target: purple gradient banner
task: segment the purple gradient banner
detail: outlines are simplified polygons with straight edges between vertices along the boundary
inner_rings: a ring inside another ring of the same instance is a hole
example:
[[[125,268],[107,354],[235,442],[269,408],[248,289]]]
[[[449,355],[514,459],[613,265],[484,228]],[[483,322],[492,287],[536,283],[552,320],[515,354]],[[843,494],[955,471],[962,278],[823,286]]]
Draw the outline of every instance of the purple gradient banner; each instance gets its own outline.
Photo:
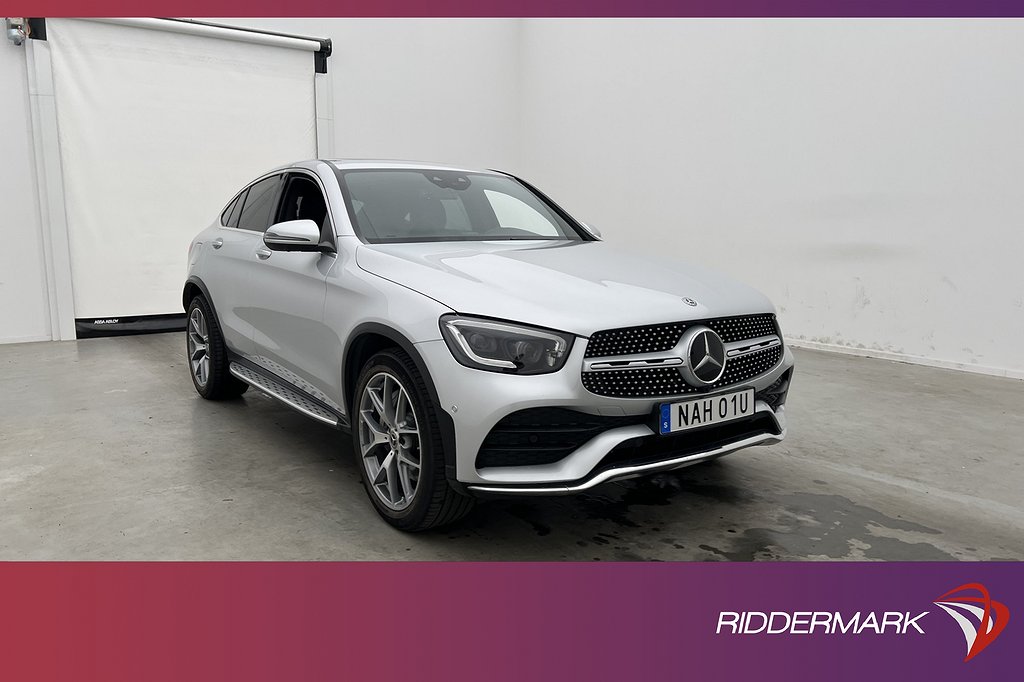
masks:
[[[1024,2],[1005,0],[980,0],[969,2],[962,0],[638,0],[628,3],[610,0],[584,2],[580,0],[438,0],[428,3],[411,0],[374,0],[368,3],[349,0],[294,0],[285,5],[273,0],[174,0],[170,2],[133,2],[129,0],[29,0],[3,3],[3,16],[108,16],[131,17],[143,16],[238,17],[296,16],[409,17],[807,17],[1024,17]]]
[[[548,564],[108,563],[28,564],[0,564],[0,678],[16,680],[283,680],[350,678],[364,680],[680,680],[693,678],[819,680],[907,679],[1004,681],[1020,678],[1024,569],[1023,564]],[[970,628],[981,633],[980,650],[967,662]],[[990,596],[960,609],[955,599],[980,600],[979,586]],[[937,604],[938,600],[961,615],[966,625]],[[814,634],[801,634],[817,618]],[[948,593],[971,583],[977,587]]]

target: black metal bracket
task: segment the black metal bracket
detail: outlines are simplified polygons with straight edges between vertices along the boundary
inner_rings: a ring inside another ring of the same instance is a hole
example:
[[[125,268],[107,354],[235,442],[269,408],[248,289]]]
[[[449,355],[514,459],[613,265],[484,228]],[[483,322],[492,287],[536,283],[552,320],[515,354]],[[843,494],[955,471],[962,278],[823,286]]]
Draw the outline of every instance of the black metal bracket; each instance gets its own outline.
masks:
[[[28,18],[27,20],[28,30],[28,38],[38,40],[46,41],[46,22],[45,18]]]
[[[328,71],[328,59],[331,55],[333,50],[332,39],[320,39],[321,49],[314,54],[315,62],[315,73],[326,74]]]

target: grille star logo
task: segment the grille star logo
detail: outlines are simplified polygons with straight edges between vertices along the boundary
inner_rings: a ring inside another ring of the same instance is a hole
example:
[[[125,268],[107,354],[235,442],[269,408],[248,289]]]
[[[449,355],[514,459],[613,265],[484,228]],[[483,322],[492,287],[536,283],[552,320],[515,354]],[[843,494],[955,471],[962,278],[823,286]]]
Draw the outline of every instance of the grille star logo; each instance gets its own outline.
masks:
[[[992,643],[1005,628],[1009,619],[1009,610],[1007,606],[991,599],[988,590],[979,583],[969,583],[960,586],[940,596],[934,603],[949,614],[960,627],[966,640],[967,652],[965,662],[969,661]],[[978,620],[978,626],[974,625],[974,620]]]
[[[719,336],[713,331],[709,329],[704,329],[697,332],[693,337],[689,347],[688,360],[692,373],[702,384],[711,384],[717,381],[723,374],[726,360],[726,354],[724,346]]]

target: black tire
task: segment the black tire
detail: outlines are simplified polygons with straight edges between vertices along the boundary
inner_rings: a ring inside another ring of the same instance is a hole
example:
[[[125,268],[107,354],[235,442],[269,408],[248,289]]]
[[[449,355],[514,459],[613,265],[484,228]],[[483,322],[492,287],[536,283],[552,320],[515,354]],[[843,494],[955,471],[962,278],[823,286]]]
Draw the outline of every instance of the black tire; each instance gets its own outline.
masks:
[[[186,364],[194,386],[201,397],[210,400],[221,400],[237,398],[247,391],[249,385],[230,374],[227,350],[219,325],[208,303],[201,294],[192,299],[186,314]],[[207,339],[206,346],[209,359],[208,371],[205,384],[201,383],[193,368],[190,352],[192,347],[189,337],[195,330],[192,323],[193,313],[198,309],[206,323]]]
[[[407,532],[418,532],[452,523],[468,514],[474,505],[474,500],[454,489],[446,478],[444,453],[436,407],[430,397],[423,377],[409,355],[400,349],[394,348],[376,354],[366,362],[359,376],[353,398],[352,444],[366,492],[378,513],[392,526]],[[402,510],[392,509],[383,502],[373,488],[365,459],[361,456],[360,431],[360,402],[368,383],[383,371],[397,379],[409,396],[419,429],[419,478],[410,504]]]

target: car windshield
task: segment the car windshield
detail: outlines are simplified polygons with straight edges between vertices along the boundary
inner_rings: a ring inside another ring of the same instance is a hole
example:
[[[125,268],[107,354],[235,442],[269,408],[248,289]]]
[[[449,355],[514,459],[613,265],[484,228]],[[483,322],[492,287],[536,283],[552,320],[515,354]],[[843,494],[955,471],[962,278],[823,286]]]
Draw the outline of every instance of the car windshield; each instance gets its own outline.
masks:
[[[515,179],[500,175],[424,169],[339,170],[339,178],[353,224],[359,236],[368,243],[514,240],[582,240],[580,233],[551,205]]]

